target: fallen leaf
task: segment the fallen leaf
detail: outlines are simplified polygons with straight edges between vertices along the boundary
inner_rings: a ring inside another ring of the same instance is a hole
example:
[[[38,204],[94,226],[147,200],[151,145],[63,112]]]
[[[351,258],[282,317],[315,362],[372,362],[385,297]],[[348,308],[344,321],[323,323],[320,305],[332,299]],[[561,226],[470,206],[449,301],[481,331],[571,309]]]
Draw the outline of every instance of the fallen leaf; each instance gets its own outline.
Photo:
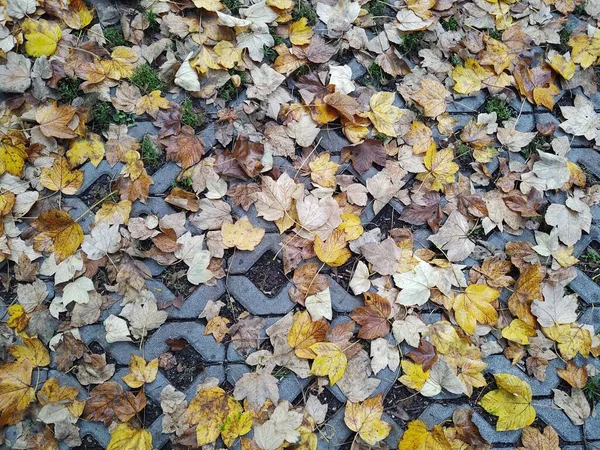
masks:
[[[350,430],[357,432],[360,437],[369,445],[375,445],[387,437],[392,429],[391,425],[380,419],[383,412],[383,397],[380,393],[378,396],[368,399],[361,403],[347,402],[345,412],[344,421]]]

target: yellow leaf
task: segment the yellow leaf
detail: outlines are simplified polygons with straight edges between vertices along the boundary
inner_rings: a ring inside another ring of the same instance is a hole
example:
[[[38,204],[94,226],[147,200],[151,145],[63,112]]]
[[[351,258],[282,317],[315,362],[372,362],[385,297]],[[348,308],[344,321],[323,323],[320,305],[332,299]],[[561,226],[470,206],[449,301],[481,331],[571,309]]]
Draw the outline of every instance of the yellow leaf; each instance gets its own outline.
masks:
[[[26,53],[33,57],[50,56],[56,51],[57,45],[62,37],[62,31],[60,27],[57,23],[41,19],[33,20],[27,17],[21,26],[26,40],[25,47]]]
[[[338,227],[339,230],[343,230],[346,235],[346,241],[351,241],[357,239],[361,236],[364,230],[361,224],[361,218],[354,214],[342,214],[341,217],[343,221]]]
[[[453,69],[452,76],[455,82],[454,90],[459,93],[467,95],[481,90],[482,86],[482,81],[489,77],[493,72],[484,68],[476,61],[472,59],[467,59],[463,66],[457,66]]]
[[[21,335],[21,339],[23,342],[24,346],[11,346],[9,349],[11,355],[17,360],[28,359],[35,367],[44,367],[50,364],[50,357],[48,351],[42,342],[35,337],[30,337],[26,335]]]
[[[306,17],[302,17],[301,19],[291,24],[289,30],[289,38],[291,43],[295,45],[302,45],[309,44],[313,34],[311,27],[307,25],[308,20]]]
[[[572,58],[574,63],[580,64],[583,69],[587,68],[596,62],[600,56],[600,30],[595,29],[593,37],[591,37],[585,34],[580,34],[574,35],[568,40],[568,45],[572,47]]]
[[[95,167],[97,167],[104,157],[105,151],[104,145],[99,135],[93,133],[89,133],[87,138],[79,138],[72,142],[66,154],[70,164],[74,167],[83,164],[88,158]]]
[[[434,426],[431,431],[428,431],[425,423],[419,420],[415,420],[408,423],[408,428],[407,428],[398,444],[398,450],[452,450],[453,447],[447,439],[443,429],[440,425]]]
[[[252,225],[247,216],[244,216],[243,218],[234,223],[229,223],[227,222],[222,225],[221,232],[223,240],[223,245],[228,248],[235,247],[239,250],[243,250],[252,251],[261,241],[265,233],[264,229]]]
[[[326,152],[322,154],[308,164],[311,171],[311,180],[323,187],[330,188],[335,188],[336,182],[335,175],[340,165],[330,160],[330,154]]]
[[[531,406],[532,392],[528,383],[513,375],[507,374],[496,374],[495,378],[498,389],[487,393],[480,401],[480,405],[489,413],[498,417],[498,421],[496,427],[496,431],[507,431],[520,429],[531,424],[535,420],[536,414],[535,409]]]
[[[130,373],[123,377],[123,381],[131,388],[138,388],[155,380],[158,370],[158,358],[153,359],[147,363],[142,357],[132,354],[130,359],[129,366]]]
[[[0,427],[7,425],[12,425],[20,422],[24,410],[35,398],[35,390],[30,386],[33,366],[27,358],[22,360],[0,365],[0,403],[2,406],[0,414]]]
[[[89,9],[83,0],[45,0],[44,5],[46,12],[59,18],[66,23],[69,28],[76,30],[80,30],[90,24],[94,17],[93,11]]]
[[[409,388],[416,390],[422,389],[425,383],[429,377],[430,370],[424,371],[421,364],[414,363],[406,359],[402,359],[401,364],[403,375],[399,379],[399,381]]]
[[[326,333],[329,325],[324,320],[312,321],[310,314],[306,311],[301,311],[294,314],[294,321],[290,330],[287,336],[287,342],[295,351],[296,355],[300,358],[313,359],[317,356],[309,347],[318,342],[323,342],[326,338]]]
[[[7,321],[7,325],[12,328],[19,332],[24,330],[27,326],[29,319],[27,315],[23,306],[19,304],[14,304],[9,306],[7,310],[9,316]]]
[[[169,109],[169,101],[165,98],[161,97],[161,90],[155,90],[146,95],[141,97],[138,101],[136,105],[136,114],[139,115],[146,113],[153,117],[157,115],[160,109]]]
[[[350,250],[346,246],[346,235],[344,231],[335,229],[332,233],[324,242],[318,235],[315,236],[314,247],[315,252],[319,259],[330,266],[337,267],[341,266],[350,258],[351,254]]]
[[[226,419],[221,428],[221,438],[227,447],[231,447],[237,438],[246,434],[252,429],[252,415],[248,412],[244,412],[241,406],[233,398],[228,398],[229,412]]]
[[[224,9],[224,7],[222,3],[218,0],[193,0],[194,5],[198,8],[201,8],[206,10],[209,11],[215,12]]]
[[[421,88],[413,95],[413,99],[424,109],[424,116],[434,118],[439,116],[445,112],[447,107],[446,100],[449,94],[444,85],[438,81],[427,78],[421,80]]]
[[[218,57],[219,57],[218,61],[220,65],[228,69],[231,69],[237,66],[237,65],[242,59],[243,49],[234,47],[236,46],[231,42],[223,40],[213,47],[213,50]]]
[[[523,345],[527,345],[530,343],[528,338],[536,336],[536,330],[527,323],[519,319],[514,319],[509,325],[502,330],[502,336],[507,339],[511,341],[516,342]]]
[[[108,223],[109,225],[116,224],[122,224],[127,225],[131,211],[132,203],[127,200],[123,200],[117,203],[106,201],[102,204],[100,209],[95,213],[95,223],[104,222]]]
[[[124,46],[119,46],[114,48],[111,54],[111,59],[108,63],[108,77],[118,81],[122,78],[129,78],[134,72],[134,63],[138,60],[138,56],[131,48]]]
[[[58,264],[71,255],[78,249],[83,240],[83,231],[80,225],[74,221],[68,213],[58,210],[50,210],[43,213],[32,223],[32,227],[36,229],[39,233],[34,239],[34,249],[37,251],[44,251],[55,252],[56,263]]]
[[[498,318],[497,312],[492,303],[497,299],[500,294],[497,290],[491,288],[483,284],[472,284],[467,287],[464,293],[457,294],[454,300],[453,307],[457,323],[468,333],[474,335],[477,323],[488,325],[494,325]]]
[[[47,380],[37,394],[38,402],[43,406],[54,403],[60,402],[67,405],[68,409],[74,417],[80,417],[83,412],[85,404],[85,400],[76,400],[79,392],[77,388],[69,386],[61,386],[56,378],[53,377]]]
[[[326,342],[319,342],[310,346],[310,348],[317,356],[313,362],[311,369],[311,373],[320,376],[329,376],[330,385],[334,385],[343,375],[346,369],[347,363],[347,357],[337,344]]]
[[[534,328],[537,323],[536,319],[531,313],[530,306],[534,299],[538,299],[542,298],[541,287],[541,283],[544,273],[540,264],[533,264],[526,267],[520,274],[515,286],[514,291],[508,302],[509,309],[513,315],[527,323]]]
[[[449,147],[438,152],[433,144],[427,152],[424,159],[424,165],[428,171],[417,175],[417,179],[421,181],[433,190],[444,191],[444,184],[453,183],[455,180],[455,175],[459,168],[457,164],[453,162],[454,156],[453,150]]]
[[[564,359],[571,360],[579,353],[586,358],[591,351],[592,341],[592,336],[589,330],[576,323],[571,324],[555,325],[551,327],[546,327],[542,329],[545,335],[558,343],[558,348]]]
[[[0,169],[0,175],[5,171],[14,176],[20,177],[22,173],[25,164],[25,160],[28,155],[23,144],[13,144],[9,142],[3,142],[0,146]]]
[[[370,119],[377,131],[391,137],[398,137],[394,126],[400,119],[403,115],[401,109],[393,105],[395,98],[395,94],[392,92],[378,92],[371,97],[369,101],[371,111],[367,112],[367,117]]]
[[[344,421],[350,430],[357,432],[362,439],[369,445],[374,445],[386,438],[389,434],[391,430],[391,425],[380,419],[383,412],[383,396],[380,394],[375,397],[367,399],[363,402],[359,403],[347,402],[344,417]]]
[[[67,159],[63,157],[58,157],[50,168],[42,168],[40,182],[42,185],[52,191],[59,191],[67,195],[74,195],[83,184],[83,172],[79,170],[72,170]]]
[[[228,327],[229,321],[228,319],[220,316],[216,316],[208,321],[204,331],[204,335],[212,334],[215,340],[219,343],[223,340],[226,335],[228,331]]]
[[[137,428],[128,423],[124,423],[117,426],[111,435],[111,439],[107,448],[107,450],[152,450],[152,436],[149,430]]]
[[[184,416],[186,424],[197,425],[196,429],[197,445],[202,446],[207,444],[214,443],[219,436],[221,429],[229,413],[228,402],[228,397],[224,390],[217,386],[201,388],[196,396],[192,399]]]
[[[566,80],[570,80],[574,76],[575,72],[575,66],[574,62],[570,58],[570,56],[567,52],[566,56],[561,55],[558,53],[554,53],[548,62],[551,67],[557,72]]]

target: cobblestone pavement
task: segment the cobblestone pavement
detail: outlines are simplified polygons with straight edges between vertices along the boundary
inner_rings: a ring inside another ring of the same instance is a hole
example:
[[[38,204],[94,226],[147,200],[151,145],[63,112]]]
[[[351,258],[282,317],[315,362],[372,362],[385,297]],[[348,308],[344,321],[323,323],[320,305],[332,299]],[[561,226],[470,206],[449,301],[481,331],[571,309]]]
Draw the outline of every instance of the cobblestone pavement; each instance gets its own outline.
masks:
[[[296,307],[289,297],[290,280],[264,293],[247,275],[252,270],[260,272],[263,261],[275,257],[279,270],[283,273],[280,255],[281,238],[273,224],[257,217],[252,206],[248,214],[253,223],[266,229],[268,233],[253,252],[237,251],[224,262],[228,275],[213,286],[200,286],[187,295],[181,308],[168,307],[169,318],[166,323],[150,335],[145,345],[145,358],[149,360],[168,350],[166,339],[184,338],[190,343],[189,354],[202,361],[202,370],[177,388],[185,392],[189,402],[194,396],[198,386],[208,377],[217,377],[229,390],[243,374],[251,370],[230,343],[217,344],[213,337],[203,335],[206,321],[197,318],[209,300],[221,300],[234,303],[235,309],[264,317],[268,326]],[[600,448],[600,414],[588,418],[583,426],[574,426],[564,412],[552,406],[552,392],[561,382],[553,369],[564,367],[564,362],[558,359],[551,361],[545,383],[528,376],[523,364],[513,365],[503,355],[492,355],[485,358],[487,374],[504,373],[514,374],[531,385],[539,423],[551,424],[562,439],[561,448],[568,450]],[[496,432],[491,416],[464,397],[443,393],[414,406],[418,413],[410,419],[420,418],[429,426],[448,420],[456,408],[461,406],[474,409],[473,419],[486,439],[497,449],[517,447],[520,431]],[[121,383],[132,353],[140,355],[140,349],[132,343],[107,343],[101,322],[111,314],[118,314],[120,307],[117,301],[111,309],[104,311],[98,323],[81,328],[81,335],[86,344],[107,353],[109,362],[114,362],[118,368],[111,380]],[[151,213],[160,217],[177,211],[163,200],[181,169],[174,163],[166,163],[152,175],[153,182],[147,204],[135,202],[131,217]],[[567,286],[579,296],[579,323],[592,325],[598,334],[600,327],[600,286],[578,268],[578,277]],[[145,412],[145,424],[153,435],[153,445],[155,449],[171,448],[167,435],[161,433],[160,392],[171,382],[170,375],[161,369],[155,381],[145,387],[150,402]],[[345,397],[335,385],[330,391],[330,408],[338,404],[337,409],[320,431],[319,450],[347,445],[351,433],[343,421]],[[111,168],[104,160],[97,168],[88,162],[82,169],[85,173],[84,183],[77,195],[66,197],[65,203],[73,217],[77,217],[90,206],[83,201],[85,193],[97,185],[117,178],[122,166],[118,164]],[[329,276],[335,323],[348,320],[347,314],[363,302]],[[510,105],[520,113],[517,130],[532,131],[538,123],[558,122],[548,110],[515,100]],[[600,154],[589,150],[587,141],[574,137],[569,158],[600,179]],[[162,279],[165,268],[148,259],[147,264],[154,277],[146,282],[161,304],[167,304],[178,296]],[[454,102],[448,110],[463,125],[477,115],[486,99],[482,94]],[[281,398],[293,402],[302,397],[302,391],[313,381],[288,374],[282,378],[279,386]],[[81,435],[85,443],[106,447],[110,438],[108,431],[101,423],[81,421]],[[600,207],[594,205],[592,212],[594,219],[590,234],[585,234],[575,247],[575,257],[585,253],[590,245],[600,249]],[[338,131],[324,129],[317,138],[323,151],[339,156],[341,148],[349,143]],[[392,405],[387,402],[384,419],[394,426],[386,442],[395,449],[406,423],[395,411],[392,397]],[[393,219],[403,210],[399,202],[392,200],[377,216],[367,207],[362,216],[363,225]],[[380,383],[375,393],[391,396],[399,386],[398,374],[386,369],[378,373]],[[533,232],[525,231],[519,238],[499,231],[487,239],[499,249],[508,241],[521,240],[535,242]],[[79,385],[75,377],[55,370],[41,370],[40,383],[50,377],[57,377],[61,384],[76,386],[85,394],[86,388]],[[129,134],[140,141],[147,134],[157,134],[157,129],[149,122],[137,122],[129,128]],[[214,128],[208,125],[201,134],[207,149],[215,144]],[[415,229],[415,242],[425,247],[429,246],[427,229]],[[204,108],[209,119],[216,119],[215,108],[195,100],[198,106]],[[354,78],[360,77],[365,69],[355,61],[350,61]],[[375,171],[360,176],[350,166],[345,170],[364,183]],[[79,222],[87,234],[94,218],[91,214]],[[580,90],[576,89],[562,94],[567,105]],[[426,321],[439,321],[439,314],[424,310]],[[276,165],[291,168],[288,160],[276,158]],[[600,93],[591,99],[600,112]],[[600,369],[600,361],[590,358],[587,362]],[[565,198],[559,193],[553,201],[564,203]],[[579,355],[576,361],[581,366],[585,361]],[[192,225],[187,224],[189,231],[198,232]],[[0,301],[0,315],[6,306]],[[476,261],[466,260],[463,264],[472,265]],[[557,127],[556,136],[565,134]],[[16,431],[13,427],[8,430],[8,436]],[[50,299],[54,290],[49,285]]]
[[[184,338],[192,345],[190,351],[201,358],[203,370],[181,387],[189,400],[195,395],[197,387],[206,377],[215,377],[231,386],[249,369],[230,343],[217,344],[212,336],[205,336],[203,320],[197,318],[208,301],[229,298],[237,308],[265,318],[268,326],[295,307],[288,294],[291,281],[275,287],[275,291],[265,293],[246,276],[249,271],[259,269],[265,256],[279,255],[281,238],[272,225],[257,218],[251,209],[249,215],[254,224],[266,228],[268,233],[253,252],[238,251],[226,261],[229,275],[214,286],[200,286],[187,296],[181,308],[168,307],[169,317],[166,323],[150,336],[145,345],[145,358],[149,360],[168,350],[166,339]],[[587,419],[584,426],[575,426],[562,411],[552,406],[552,390],[561,382],[552,368],[564,367],[561,360],[552,360],[547,379],[543,383],[529,376],[521,365],[512,366],[503,355],[492,355],[485,359],[488,374],[511,373],[525,380],[531,385],[539,421],[552,425],[564,442],[564,449],[570,450],[600,447],[600,415]],[[110,344],[105,341],[103,325],[97,324],[81,328],[81,336],[88,345],[101,347],[118,367],[112,379],[121,383],[132,353],[141,354],[134,344],[121,342]],[[169,190],[180,170],[174,163],[167,163],[154,173],[151,195],[146,204],[135,204],[131,217],[152,213],[160,216],[176,211],[164,201],[164,193]],[[578,276],[568,287],[580,296],[580,323],[593,325],[597,333],[600,329],[600,286],[577,268]],[[146,424],[153,434],[154,448],[169,448],[168,435],[161,433],[160,392],[170,382],[168,374],[160,369],[156,380],[147,386],[146,392],[150,400],[145,416]],[[319,449],[332,448],[344,445],[351,433],[343,423],[344,395],[335,386],[331,389],[332,403],[341,405],[322,429]],[[450,418],[455,408],[462,406],[473,408],[466,398],[447,394],[441,394],[429,400],[427,405],[417,405],[420,419],[431,426]],[[490,417],[483,410],[475,408],[474,419],[484,437],[496,448],[515,447],[521,431],[496,432]],[[347,314],[362,303],[361,299],[351,294],[330,277],[335,322],[349,320]],[[106,183],[106,177],[116,178],[121,168],[103,162],[96,168],[89,163],[84,167],[85,181],[80,192],[84,193],[98,183]],[[569,156],[600,179],[600,155],[585,148],[584,143],[575,140]],[[160,279],[165,268],[149,260],[147,264],[154,277],[147,281],[147,287],[154,292],[160,304],[168,303],[177,296]],[[286,375],[280,382],[280,397],[293,403],[312,380]],[[85,442],[95,442],[104,448],[111,437],[101,423],[82,421],[81,434]],[[523,105],[518,128],[525,132],[534,129],[535,125],[553,119],[549,113]],[[574,248],[577,257],[592,245],[600,245],[600,208],[596,206],[592,209],[594,221],[591,231]],[[469,121],[484,102],[484,96],[463,99],[454,105],[454,113],[459,121]],[[322,148],[336,155],[348,143],[336,132],[323,130],[320,135]],[[364,211],[362,219],[363,224],[379,221],[385,215],[395,217],[403,207],[394,199],[375,217],[371,208]],[[405,424],[400,418],[394,416],[392,404],[384,418],[395,428],[386,441],[394,448]],[[380,384],[376,392],[391,395],[398,374],[386,369],[379,373]],[[156,132],[151,123],[139,122],[129,129],[129,134],[138,139]],[[50,369],[42,373],[40,382],[49,377],[57,377],[62,384],[79,386],[75,377]],[[77,216],[88,208],[79,195],[66,199],[72,215]],[[491,243],[502,249],[507,241],[515,240],[514,236],[499,232],[488,238]],[[427,247],[427,230],[415,230],[415,241]],[[202,134],[208,148],[214,139],[209,126]],[[112,313],[117,314],[120,309],[118,302],[112,308],[104,312],[100,322]],[[86,234],[94,216],[89,215],[81,223]],[[526,232],[517,239],[534,242],[533,233]],[[439,315],[432,312],[423,316],[429,321],[439,320]],[[355,175],[364,183],[371,174]],[[600,361],[591,358],[588,362],[600,368]],[[475,262],[466,260],[467,266]]]

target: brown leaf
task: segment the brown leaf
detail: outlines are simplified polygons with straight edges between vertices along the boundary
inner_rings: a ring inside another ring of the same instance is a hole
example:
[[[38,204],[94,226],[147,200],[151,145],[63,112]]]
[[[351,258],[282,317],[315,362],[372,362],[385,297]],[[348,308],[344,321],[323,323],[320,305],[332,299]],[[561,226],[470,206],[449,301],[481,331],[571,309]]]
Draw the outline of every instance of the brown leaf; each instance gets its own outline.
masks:
[[[357,112],[359,108],[359,104],[354,98],[339,92],[335,92],[330,94],[325,95],[323,99],[325,103],[335,109],[347,119],[350,121],[354,121],[354,116]]]
[[[491,446],[481,435],[477,426],[472,422],[473,411],[465,408],[459,408],[454,411],[452,418],[457,433],[456,437],[468,445],[470,450],[488,450]]]
[[[48,137],[54,137],[62,139],[69,139],[77,136],[75,130],[79,124],[78,116],[75,115],[77,110],[74,106],[66,105],[57,106],[57,103],[51,103],[46,106],[40,107],[35,114],[36,121],[40,124],[40,129],[43,134]]]
[[[233,206],[237,206],[240,205],[246,211],[248,211],[249,207],[254,203],[253,194],[262,191],[259,185],[255,183],[250,183],[248,184],[237,184],[228,188],[227,195],[231,197]]]
[[[342,155],[341,162],[351,160],[354,168],[361,174],[363,174],[375,164],[382,166],[386,166],[386,153],[382,143],[376,139],[365,139],[364,141],[358,144],[347,146],[342,148]]]
[[[116,382],[109,381],[95,387],[90,393],[84,409],[83,416],[86,420],[102,421],[106,427],[116,420],[123,422],[127,422],[132,418],[146,406],[146,396],[142,390],[135,396],[129,391],[124,391],[121,385]]]
[[[167,155],[167,160],[176,162],[182,169],[186,169],[199,162],[205,150],[200,136],[195,135],[194,129],[186,125],[181,128],[181,132],[177,135],[159,140],[165,147]]]
[[[485,281],[490,287],[497,288],[504,288],[514,284],[514,279],[508,275],[512,268],[511,262],[504,260],[497,256],[493,256],[484,260],[481,267],[472,269],[470,273],[470,279],[473,283],[477,283],[480,278],[484,277]]]
[[[401,212],[400,219],[412,225],[423,225],[427,223],[432,229],[434,233],[438,233],[443,214],[440,202],[440,196],[438,192],[429,191],[423,195],[420,199],[421,204],[414,202],[412,203]]]
[[[293,278],[293,285],[289,290],[289,295],[294,301],[303,305],[306,298],[324,290],[329,287],[329,283],[327,279],[324,275],[319,274],[320,265],[316,263],[308,263],[295,270]]]
[[[354,335],[355,325],[354,321],[347,321],[330,328],[329,329],[326,336],[329,341],[330,342],[335,344],[344,351],[348,359],[351,359],[363,349],[358,345],[353,345],[350,341]]]
[[[19,258],[18,264],[14,268],[14,274],[17,281],[29,283],[33,282],[36,278],[39,273],[39,263],[32,263],[31,261],[25,253],[22,253]]]
[[[65,332],[60,342],[55,348],[54,361],[57,365],[58,370],[62,372],[66,372],[70,370],[74,362],[83,356],[87,349],[83,342],[73,336],[72,332]]]
[[[251,142],[246,136],[239,136],[234,145],[232,150],[233,156],[249,178],[253,178],[259,175],[264,166],[261,161],[264,154],[264,145],[258,142]]]
[[[428,341],[421,339],[418,348],[408,353],[407,352],[407,356],[417,363],[421,364],[424,371],[429,370],[438,359],[438,355],[435,347]]]
[[[541,209],[544,203],[543,193],[534,188],[532,188],[527,195],[525,195],[516,190],[503,197],[504,202],[510,210],[520,213],[522,217],[535,217],[541,214],[537,211]]]
[[[337,49],[332,45],[327,44],[325,40],[318,34],[313,36],[309,45],[305,50],[305,54],[309,61],[314,63],[321,64],[326,62],[330,60],[333,55],[337,52]]]
[[[34,250],[41,251],[55,252],[56,262],[58,264],[71,255],[78,249],[83,240],[83,231],[80,225],[74,221],[68,213],[58,210],[50,210],[42,214],[32,223],[32,227],[40,233],[34,239]]]
[[[232,343],[237,351],[243,354],[247,354],[250,350],[258,348],[260,344],[259,340],[261,331],[266,322],[263,318],[253,316],[246,312],[240,315],[238,322],[230,327],[228,333],[230,334]]]
[[[572,361],[568,361],[565,369],[557,369],[558,376],[567,382],[574,388],[583,389],[587,383],[588,377],[587,371],[585,367],[579,367]]]
[[[536,319],[531,313],[530,306],[534,299],[542,299],[541,287],[541,283],[544,276],[544,272],[542,268],[539,264],[534,264],[522,270],[515,286],[514,291],[508,302],[509,309],[511,313],[531,326],[535,327],[537,323]]]
[[[377,294],[368,292],[364,293],[365,301],[365,306],[356,308],[349,316],[361,326],[357,337],[364,339],[374,339],[385,336],[390,330],[390,325],[387,319],[391,313],[391,306],[388,300]]]
[[[183,209],[190,211],[195,212],[199,211],[200,205],[197,195],[191,192],[189,192],[177,187],[171,189],[169,194],[165,199],[166,202],[179,207]]]
[[[287,274],[296,268],[302,260],[309,259],[316,256],[313,246],[313,242],[307,239],[301,238],[295,235],[288,235],[282,240],[284,271]]]

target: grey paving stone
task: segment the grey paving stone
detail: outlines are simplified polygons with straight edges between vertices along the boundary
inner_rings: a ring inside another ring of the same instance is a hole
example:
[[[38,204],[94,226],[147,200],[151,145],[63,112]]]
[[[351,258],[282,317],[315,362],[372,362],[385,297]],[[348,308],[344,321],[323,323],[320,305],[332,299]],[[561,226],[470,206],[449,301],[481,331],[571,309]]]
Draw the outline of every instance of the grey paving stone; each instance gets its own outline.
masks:
[[[350,143],[342,134],[339,130],[330,129],[323,127],[320,132],[316,137],[315,142],[319,144],[321,148],[332,153],[339,153],[343,147],[350,145]]]
[[[527,382],[531,386],[532,392],[534,396],[547,396],[552,394],[552,389],[556,388],[560,381],[556,372],[556,368],[564,368],[564,363],[559,360],[554,360],[550,361],[546,373],[546,380],[542,382],[532,377],[527,376],[518,366],[511,365],[511,362],[502,355],[493,355],[483,359],[488,365],[485,371],[493,374],[508,373],[516,376]]]
[[[551,400],[534,400],[534,406],[538,416],[546,423],[552,425],[561,438],[567,441],[576,442],[581,441],[582,431],[581,426],[575,426],[562,410],[555,406]]]
[[[568,286],[579,295],[583,301],[589,304],[596,304],[600,303],[600,286],[592,280],[585,274],[581,271],[576,268],[577,276]]]
[[[177,176],[181,173],[181,169],[175,162],[170,161],[167,162],[154,173],[152,177],[154,184],[150,186],[149,191],[150,195],[155,195],[160,194],[164,192],[171,187]]]
[[[248,278],[240,276],[228,276],[228,286],[229,290],[236,300],[243,305],[246,310],[252,314],[257,315],[280,314],[285,314],[291,310],[295,306],[290,299],[288,293],[288,289],[293,285],[289,281],[276,296],[272,298],[266,297]]]
[[[325,426],[322,427],[318,437],[318,450],[332,450],[343,446],[348,441],[352,433],[347,427],[344,422],[345,408],[340,408],[332,417]]]
[[[352,311],[356,308],[363,305],[364,303],[361,297],[352,295],[352,293],[346,291],[335,281],[329,276],[327,276],[331,295],[332,308],[339,313],[347,313]]]
[[[351,68],[352,72],[352,80],[355,80],[363,76],[367,71],[367,69],[355,59],[352,59],[351,61],[346,64]]]
[[[119,162],[111,167],[107,161],[103,159],[97,167],[90,162],[85,163],[79,170],[84,171],[84,181],[78,192],[81,193],[89,189],[100,177],[107,176],[112,180],[116,180],[119,176],[124,165],[125,164]]]
[[[263,254],[269,250],[276,254],[281,260],[282,256],[281,247],[282,236],[276,233],[266,233],[260,243],[257,245],[253,251],[236,251],[233,256],[229,260],[229,271],[230,275],[244,274],[255,264],[257,260],[261,258]]]
[[[133,124],[128,130],[128,134],[136,139],[140,141],[147,135],[157,135],[159,130],[151,122],[147,121],[138,121]]]
[[[474,96],[465,97],[457,96],[456,100],[450,102],[447,107],[447,112],[452,113],[450,114],[461,113],[476,114],[479,112],[479,108],[483,105],[487,96],[486,92],[481,91]]]
[[[182,306],[178,309],[173,306],[166,309],[169,315],[169,319],[193,319],[198,317],[203,310],[209,300],[216,301],[226,292],[224,280],[218,280],[215,286],[202,285],[192,292],[185,300]]]

